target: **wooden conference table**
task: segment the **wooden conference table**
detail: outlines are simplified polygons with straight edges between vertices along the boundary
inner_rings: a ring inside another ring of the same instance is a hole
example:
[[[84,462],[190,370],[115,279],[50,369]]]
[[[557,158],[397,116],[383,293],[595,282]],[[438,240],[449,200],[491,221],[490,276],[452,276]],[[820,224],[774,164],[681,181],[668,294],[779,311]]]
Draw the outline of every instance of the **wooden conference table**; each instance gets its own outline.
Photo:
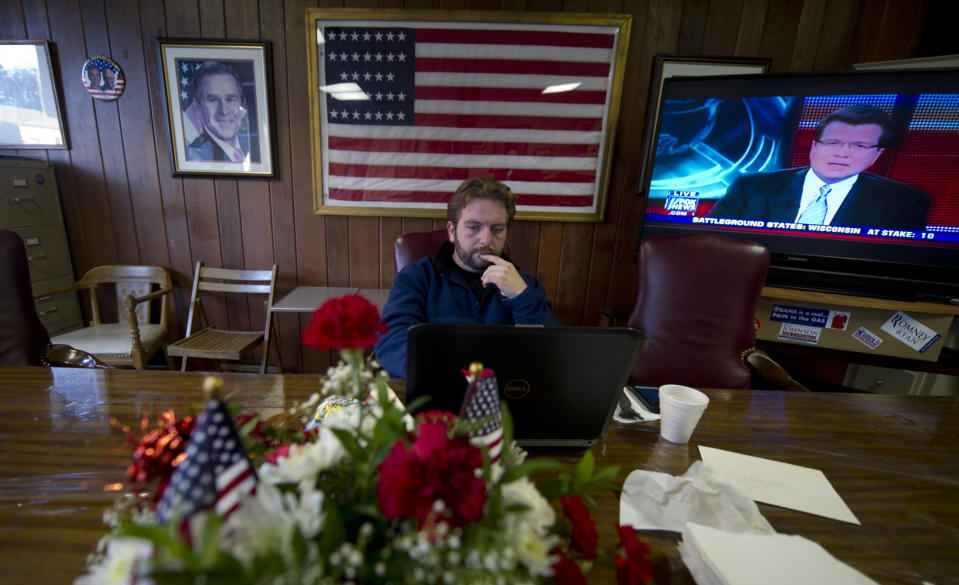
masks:
[[[881,583],[959,583],[959,399],[948,398],[877,395],[787,393],[760,391],[706,390],[712,400],[689,445],[673,445],[658,437],[658,423],[626,425],[613,422],[606,436],[593,448],[600,466],[620,465],[619,485],[636,468],[681,474],[698,458],[698,444],[821,469],[863,524],[858,526],[763,504],[758,507],[779,533],[799,534],[820,543],[832,554]],[[116,495],[110,489],[123,479],[132,448],[109,423],[111,417],[135,427],[144,413],[154,416],[169,408],[186,415],[188,405],[199,402],[202,373],[0,367],[0,565],[4,583],[65,584],[84,572],[85,558],[105,531],[100,516]],[[237,392],[232,400],[269,416],[310,395],[319,388],[317,376],[224,374],[225,390]],[[641,532],[656,554],[655,578],[659,585],[693,582],[676,551],[677,534],[665,532]],[[615,546],[612,526],[618,519],[618,500],[612,493],[602,493],[596,517],[602,548]],[[572,463],[580,457],[579,451],[550,453]],[[595,573],[592,584],[614,581],[611,572]]]

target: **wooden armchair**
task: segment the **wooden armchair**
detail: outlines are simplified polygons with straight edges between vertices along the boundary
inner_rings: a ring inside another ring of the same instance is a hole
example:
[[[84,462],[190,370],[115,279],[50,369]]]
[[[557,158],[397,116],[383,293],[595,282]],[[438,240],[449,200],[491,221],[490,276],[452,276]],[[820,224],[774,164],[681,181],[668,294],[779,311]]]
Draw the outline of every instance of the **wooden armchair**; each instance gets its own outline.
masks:
[[[36,294],[35,299],[72,290],[86,290],[89,296],[91,321],[89,326],[53,337],[51,341],[55,344],[65,344],[84,351],[112,366],[131,366],[137,369],[145,369],[151,357],[167,343],[168,294],[172,292],[172,280],[167,269],[156,266],[106,265],[91,269],[80,280],[69,286]],[[115,298],[116,321],[105,322],[101,315],[114,313],[105,311],[109,298]],[[150,307],[153,300],[158,300],[160,306],[157,322],[152,322]],[[112,287],[114,294],[99,294]],[[167,366],[172,365],[167,356]]]

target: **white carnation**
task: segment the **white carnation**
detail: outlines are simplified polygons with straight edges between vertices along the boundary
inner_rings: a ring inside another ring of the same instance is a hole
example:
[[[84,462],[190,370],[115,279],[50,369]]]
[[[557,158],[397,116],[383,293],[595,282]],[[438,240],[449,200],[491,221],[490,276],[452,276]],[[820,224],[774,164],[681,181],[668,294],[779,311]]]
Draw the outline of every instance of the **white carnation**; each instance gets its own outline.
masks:
[[[220,547],[242,561],[249,563],[257,556],[261,556],[271,550],[278,550],[285,554],[292,553],[293,536],[296,529],[309,541],[319,534],[324,520],[323,505],[324,494],[302,483],[298,487],[298,493],[285,492],[272,485],[265,483],[259,484],[256,494],[244,499],[243,504],[225,521],[220,541]]]
[[[150,569],[149,562],[152,552],[152,543],[139,539],[122,537],[124,538],[108,538],[106,542],[106,554],[100,562],[90,565],[88,574],[82,576],[74,580],[74,585],[126,585],[131,583],[131,577],[135,578],[137,583],[143,585],[152,585],[153,581],[141,576],[148,574]]]
[[[322,425],[318,429],[319,434],[316,440],[305,444],[291,446],[287,456],[279,459],[276,464],[264,463],[259,470],[261,481],[275,484],[293,483],[298,484],[302,482],[312,483],[320,472],[333,467],[346,457],[346,452],[339,440],[329,429]]]
[[[519,523],[528,524],[535,534],[542,536],[546,535],[555,522],[556,518],[554,510],[528,477],[523,477],[519,479],[501,486],[504,502],[507,506],[515,504],[526,506],[526,510],[517,514],[511,514],[507,516],[507,524]],[[511,529],[512,525],[506,528]]]
[[[532,575],[546,577],[552,576],[554,572],[552,567],[558,558],[549,554],[559,543],[560,539],[555,534],[544,537],[534,533],[531,529],[522,527],[512,533],[515,538],[517,558],[529,570]]]

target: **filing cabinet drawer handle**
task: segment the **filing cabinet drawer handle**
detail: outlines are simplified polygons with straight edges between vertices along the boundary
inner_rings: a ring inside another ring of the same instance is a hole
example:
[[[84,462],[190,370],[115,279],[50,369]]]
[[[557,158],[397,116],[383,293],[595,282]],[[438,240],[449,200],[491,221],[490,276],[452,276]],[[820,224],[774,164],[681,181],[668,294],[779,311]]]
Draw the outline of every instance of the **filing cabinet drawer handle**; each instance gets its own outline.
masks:
[[[48,296],[39,297],[35,300],[37,303],[44,302],[51,300],[53,298],[52,295],[46,295]]]
[[[55,307],[45,311],[39,311],[38,313],[40,317],[42,317],[46,316],[51,313],[59,311],[59,308]]]
[[[33,256],[28,256],[28,261],[31,262],[35,260],[41,259],[45,259],[47,256],[46,254],[41,254]]]
[[[31,202],[35,201],[35,197],[15,197],[13,198],[6,198],[6,202],[9,204],[17,204],[23,202]]]

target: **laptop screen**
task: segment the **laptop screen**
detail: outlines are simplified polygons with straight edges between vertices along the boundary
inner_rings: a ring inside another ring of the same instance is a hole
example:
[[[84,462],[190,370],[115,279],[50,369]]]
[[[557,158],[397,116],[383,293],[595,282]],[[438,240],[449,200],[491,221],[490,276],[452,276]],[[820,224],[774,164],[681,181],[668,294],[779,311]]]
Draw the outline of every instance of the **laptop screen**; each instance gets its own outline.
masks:
[[[517,440],[563,441],[570,438],[580,441],[593,441],[603,433],[634,363],[642,334],[633,329],[604,327],[556,327],[431,323],[412,326],[408,334],[407,377],[407,405],[420,397],[429,397],[428,401],[415,410],[443,410],[459,414],[468,384],[464,371],[473,362],[479,362],[495,372],[501,397],[506,404],[514,421],[514,432]]]

